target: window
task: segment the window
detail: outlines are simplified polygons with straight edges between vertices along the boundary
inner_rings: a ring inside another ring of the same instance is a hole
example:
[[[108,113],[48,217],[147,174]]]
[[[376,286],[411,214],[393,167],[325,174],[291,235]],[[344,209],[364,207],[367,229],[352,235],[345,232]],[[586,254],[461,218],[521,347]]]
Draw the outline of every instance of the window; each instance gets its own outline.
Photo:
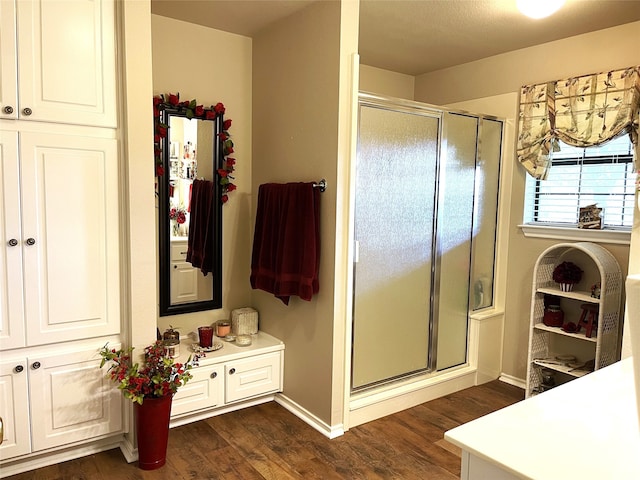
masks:
[[[635,176],[633,161],[633,146],[628,135],[624,135],[599,146],[583,148],[573,147],[560,142],[560,151],[551,153],[551,165],[547,180],[537,180],[527,175],[524,223],[541,225],[574,227],[578,224],[579,208],[595,204],[604,211],[603,228],[628,230],[632,227],[634,206]]]

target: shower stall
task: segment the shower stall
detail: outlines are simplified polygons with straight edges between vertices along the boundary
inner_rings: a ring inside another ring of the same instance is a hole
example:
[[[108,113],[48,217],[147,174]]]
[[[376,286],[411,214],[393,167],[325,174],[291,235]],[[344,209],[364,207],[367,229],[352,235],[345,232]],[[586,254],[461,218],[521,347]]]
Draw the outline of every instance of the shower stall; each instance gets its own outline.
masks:
[[[359,94],[357,159],[355,167],[353,297],[351,367],[351,395],[368,395],[398,383],[437,375],[468,364],[468,325],[470,313],[492,306],[498,202],[498,184],[504,122],[493,117],[441,109],[416,102]]]

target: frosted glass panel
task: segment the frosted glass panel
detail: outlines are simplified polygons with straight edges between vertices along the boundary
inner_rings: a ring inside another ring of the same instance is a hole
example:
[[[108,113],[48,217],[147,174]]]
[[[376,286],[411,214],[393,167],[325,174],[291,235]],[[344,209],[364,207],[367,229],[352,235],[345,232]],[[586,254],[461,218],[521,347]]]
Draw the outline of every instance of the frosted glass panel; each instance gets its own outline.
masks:
[[[357,242],[358,258],[355,266],[352,383],[354,389],[408,373],[426,369],[428,361],[433,220],[436,185],[438,118],[423,115],[403,113],[363,105],[360,109],[360,121],[356,176],[355,213],[355,238]]]
[[[473,222],[477,127],[479,119],[462,115],[446,113],[444,121],[446,136],[446,154],[441,160],[438,213],[437,242],[439,289],[436,294],[437,349],[436,369],[440,370],[466,362],[467,334],[471,248],[471,237]]]
[[[478,159],[476,173],[476,197],[474,213],[474,225],[472,267],[471,284],[473,289],[472,298],[472,309],[478,309],[493,306],[494,267],[497,218],[499,171],[501,152],[502,128],[502,122],[494,120],[482,119],[480,125],[480,140],[478,146]]]

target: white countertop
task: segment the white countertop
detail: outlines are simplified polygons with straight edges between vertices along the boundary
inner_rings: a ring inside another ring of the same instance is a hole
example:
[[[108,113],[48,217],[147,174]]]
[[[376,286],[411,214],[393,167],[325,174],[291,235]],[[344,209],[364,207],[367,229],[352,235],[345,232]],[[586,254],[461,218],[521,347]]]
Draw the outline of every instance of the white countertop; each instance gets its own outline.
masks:
[[[259,330],[258,334],[250,335],[253,344],[246,346],[242,346],[238,345],[234,342],[228,342],[218,337],[214,336],[214,341],[223,345],[221,349],[205,353],[203,357],[199,360],[199,365],[207,365],[216,363],[232,361],[240,358],[244,358],[248,355],[267,353],[274,351],[284,350],[284,343],[280,340]],[[190,347],[197,344],[197,342],[189,338],[183,338],[180,342],[180,356],[174,360],[183,364],[188,360],[189,356],[194,355],[194,350]]]
[[[640,433],[634,385],[632,359],[629,358],[558,387],[490,414],[446,432],[444,438],[466,451],[521,478],[540,480],[640,480]]]

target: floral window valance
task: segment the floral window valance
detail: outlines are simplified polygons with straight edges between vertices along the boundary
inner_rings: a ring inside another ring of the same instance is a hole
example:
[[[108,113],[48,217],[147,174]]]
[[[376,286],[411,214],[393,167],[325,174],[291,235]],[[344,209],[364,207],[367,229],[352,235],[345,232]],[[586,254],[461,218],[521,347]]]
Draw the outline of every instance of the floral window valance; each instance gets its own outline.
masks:
[[[638,145],[638,117],[640,109],[640,66],[620,70],[593,74],[540,84],[523,86],[520,93],[519,130],[517,152],[518,160],[532,176],[538,179],[545,179],[550,166],[549,153],[558,148],[558,140],[577,147],[586,147],[598,145],[628,132],[634,145]]]

